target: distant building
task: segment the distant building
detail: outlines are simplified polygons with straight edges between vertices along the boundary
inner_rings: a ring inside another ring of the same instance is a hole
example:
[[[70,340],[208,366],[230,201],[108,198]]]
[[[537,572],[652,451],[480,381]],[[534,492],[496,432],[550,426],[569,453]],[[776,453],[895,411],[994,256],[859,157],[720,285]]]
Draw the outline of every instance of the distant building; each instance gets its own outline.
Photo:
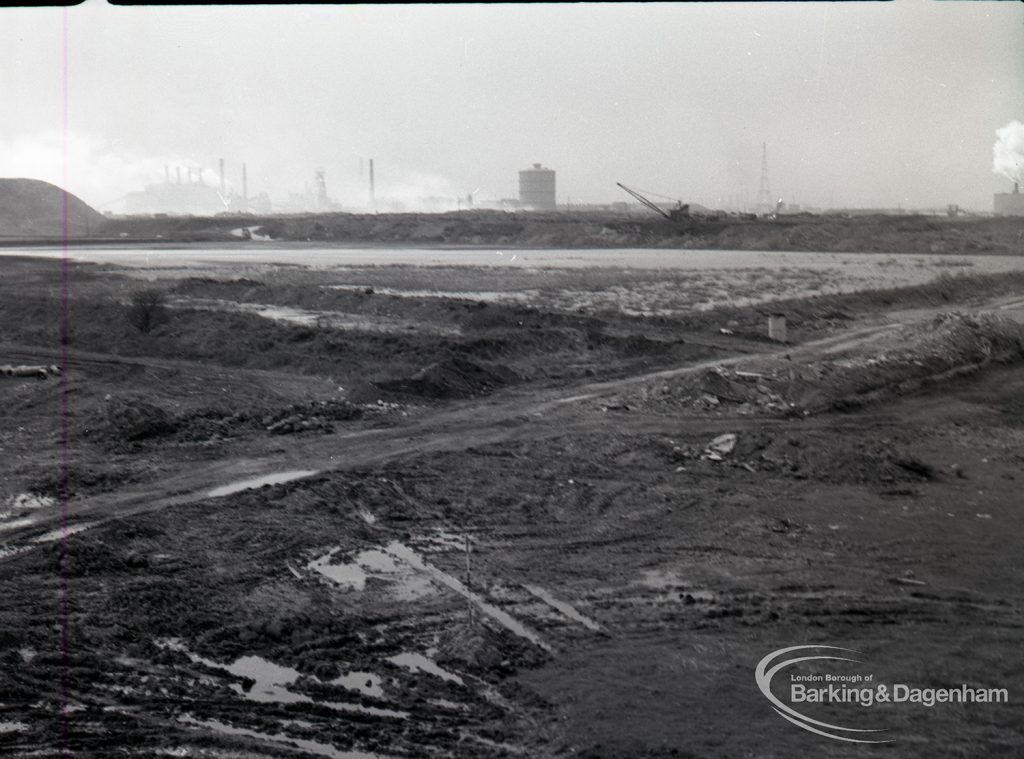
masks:
[[[226,204],[224,197],[219,194],[216,188],[198,181],[190,181],[186,183],[165,183],[147,185],[143,191],[128,193],[125,197],[125,214],[150,214],[159,213],[175,215],[212,215],[230,210],[230,199]]]
[[[555,171],[544,167],[537,162],[532,168],[521,170],[519,174],[519,202],[521,207],[528,210],[541,210],[552,211],[556,210],[556,186]]]
[[[993,199],[994,207],[994,214],[998,216],[1024,216],[1024,194],[1020,193],[1018,183],[1014,183],[1013,193],[1001,193],[995,194]]]

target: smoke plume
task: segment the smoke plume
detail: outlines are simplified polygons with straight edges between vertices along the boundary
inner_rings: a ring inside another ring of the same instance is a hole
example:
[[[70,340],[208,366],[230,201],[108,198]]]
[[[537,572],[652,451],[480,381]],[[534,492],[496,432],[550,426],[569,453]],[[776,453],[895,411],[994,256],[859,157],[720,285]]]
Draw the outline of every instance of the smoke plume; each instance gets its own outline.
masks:
[[[187,167],[202,171],[203,182],[215,187],[219,186],[218,172],[209,168],[202,168],[193,160],[173,155],[150,156],[116,145],[102,144],[87,135],[71,132],[66,135],[56,129],[6,140],[0,137],[0,177],[18,177],[44,180],[65,189],[101,211],[120,211],[125,193],[144,189],[145,185],[164,181],[164,167],[169,165],[172,182],[176,179],[175,167],[182,167],[183,182]]]
[[[1004,176],[1017,183],[1024,183],[1024,124],[1015,120],[996,131],[997,139],[993,147],[993,171]]]

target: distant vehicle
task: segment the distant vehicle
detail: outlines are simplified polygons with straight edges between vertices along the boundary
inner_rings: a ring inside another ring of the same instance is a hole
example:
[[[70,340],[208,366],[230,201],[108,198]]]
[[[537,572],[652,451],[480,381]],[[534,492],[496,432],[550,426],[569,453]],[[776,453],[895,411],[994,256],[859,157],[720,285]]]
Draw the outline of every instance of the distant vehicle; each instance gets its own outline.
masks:
[[[655,203],[637,191],[617,182],[618,186],[640,202],[642,204],[656,213],[671,221],[688,221],[691,217],[689,204],[684,204],[680,201],[676,201],[676,207],[666,211]]]

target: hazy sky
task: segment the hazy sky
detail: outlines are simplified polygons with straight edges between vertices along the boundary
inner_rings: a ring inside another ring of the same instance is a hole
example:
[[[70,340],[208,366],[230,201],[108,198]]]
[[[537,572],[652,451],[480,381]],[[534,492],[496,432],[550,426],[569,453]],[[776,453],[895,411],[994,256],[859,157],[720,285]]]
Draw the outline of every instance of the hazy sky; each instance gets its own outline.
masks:
[[[144,183],[162,181],[164,163],[215,167],[220,156],[237,184],[243,159],[248,165],[250,193],[266,190],[276,199],[302,189],[318,166],[326,169],[329,194],[348,205],[366,201],[359,159],[375,157],[379,196],[464,195],[515,197],[518,170],[538,161],[558,171],[558,202],[627,200],[615,182],[710,205],[743,195],[757,201],[762,142],[767,142],[772,195],[813,205],[922,207],[955,204],[990,211],[992,192],[1008,190],[1009,181],[992,173],[994,130],[1024,115],[1024,5],[1015,2],[769,3],[214,7],[121,8],[90,0],[67,11],[68,131],[64,131],[63,9],[0,9],[0,176],[33,176],[60,183],[66,167],[68,188],[96,206],[108,204]]]

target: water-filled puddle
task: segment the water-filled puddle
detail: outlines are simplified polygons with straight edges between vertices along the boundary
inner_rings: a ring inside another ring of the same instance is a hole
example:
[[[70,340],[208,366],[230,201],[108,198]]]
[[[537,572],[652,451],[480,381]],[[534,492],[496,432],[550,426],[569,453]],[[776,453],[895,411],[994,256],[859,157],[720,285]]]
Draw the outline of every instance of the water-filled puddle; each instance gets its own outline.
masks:
[[[436,581],[446,586],[473,603],[476,607],[516,635],[524,638],[547,651],[551,651],[550,647],[540,639],[538,635],[509,614],[484,600],[477,594],[467,588],[460,580],[425,562],[421,556],[412,549],[396,540],[384,547],[384,551],[404,561],[414,568],[426,574]]]
[[[271,320],[305,327],[322,327],[378,333],[427,332],[432,334],[453,335],[461,334],[460,327],[434,324],[377,315],[370,317],[335,311],[316,311],[281,305],[250,303],[212,299],[190,298],[180,298],[172,301],[171,306],[211,311],[218,311],[253,314]]]
[[[446,671],[429,658],[421,654],[410,652],[405,652],[388,658],[387,661],[415,672],[419,671],[427,673],[448,681],[454,682],[460,685],[464,684],[463,679],[458,675]]]
[[[336,685],[360,692],[367,696],[375,698],[383,698],[385,694],[382,687],[382,679],[377,675],[372,673],[361,671],[354,671],[345,674],[331,681],[330,684]]]
[[[577,611],[575,608],[566,602],[556,599],[546,590],[538,586],[528,585],[522,586],[533,595],[541,599],[547,604],[560,612],[567,617],[581,624],[591,630],[598,631],[602,629],[600,625],[593,620]]]
[[[251,489],[259,488],[264,486],[283,483],[317,474],[317,470],[293,470],[242,480],[210,490],[207,497],[220,497]]]
[[[271,734],[244,728],[237,728],[216,720],[199,720],[189,715],[185,715],[178,718],[178,722],[208,729],[221,734],[235,736],[242,736],[273,743],[296,746],[309,753],[334,759],[388,759],[382,755],[358,751],[343,751],[324,743],[293,737],[284,733]]]
[[[324,289],[364,292],[371,288],[375,294],[415,298],[435,298],[460,299],[490,302],[513,301],[525,301],[537,295],[538,291],[534,290],[494,291],[469,291],[410,289],[405,289],[382,287],[371,287],[367,285],[362,285],[342,284],[344,285],[326,285]]]
[[[247,690],[237,683],[231,683],[230,688],[238,694],[251,701],[262,703],[313,703],[340,711],[355,712],[374,716],[404,719],[409,716],[407,712],[340,702],[319,701],[304,694],[292,691],[288,688],[300,679],[300,673],[295,669],[278,665],[257,656],[244,656],[229,664],[216,662],[197,655],[175,640],[158,641],[161,646],[184,653],[194,662],[213,668],[224,670],[235,676],[255,680],[254,684]],[[314,677],[310,676],[311,681],[323,682]]]
[[[25,723],[12,721],[0,721],[0,733],[17,732],[28,730],[28,726]]]
[[[50,542],[63,539],[63,538],[86,530],[96,525],[98,522],[81,522],[69,526],[56,529],[35,537],[32,542],[39,543]]]
[[[411,566],[382,551],[373,549],[360,552],[353,557],[351,561],[342,563],[332,563],[332,559],[341,550],[336,548],[306,564],[306,569],[318,572],[340,586],[359,591],[364,590],[368,579],[372,578],[384,582],[391,593],[399,600],[411,600],[433,594],[435,589],[429,578],[418,572]]]

